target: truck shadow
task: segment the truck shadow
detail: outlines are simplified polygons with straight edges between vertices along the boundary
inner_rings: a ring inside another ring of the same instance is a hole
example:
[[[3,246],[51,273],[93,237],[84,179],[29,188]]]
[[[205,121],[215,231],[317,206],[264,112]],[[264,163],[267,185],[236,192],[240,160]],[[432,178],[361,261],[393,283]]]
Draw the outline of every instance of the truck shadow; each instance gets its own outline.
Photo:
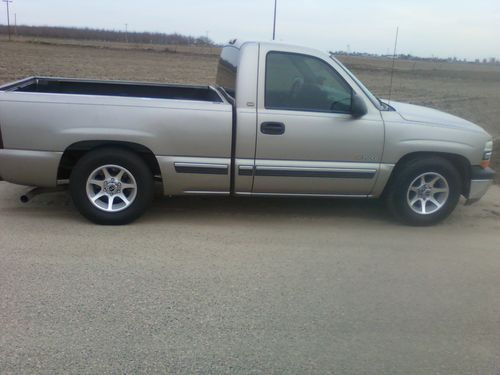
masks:
[[[340,220],[348,218],[363,220],[368,220],[381,223],[396,223],[388,212],[383,201],[378,199],[307,198],[275,197],[270,198],[258,197],[222,197],[210,196],[206,197],[192,196],[185,196],[169,197],[157,196],[151,206],[143,216],[139,219],[138,223],[189,221],[198,222],[227,222],[231,220],[254,222],[285,222],[289,220],[301,220],[324,219]],[[86,222],[84,218],[80,216],[71,201],[69,194],[62,192],[37,196],[31,201],[26,204],[19,203],[19,196],[27,189],[13,186],[2,191],[2,197],[1,211],[10,215],[35,215],[39,217],[50,217],[65,220],[69,217]]]
[[[320,218],[356,218],[374,220],[382,222],[394,222],[387,210],[383,201],[379,199],[351,199],[329,198],[274,198],[218,197],[168,197],[156,199],[146,215],[140,220],[144,222],[151,220],[170,219],[176,220],[186,218],[193,220],[212,220],[234,218],[242,219],[246,218],[250,220],[257,218],[270,221],[291,218],[311,219]]]

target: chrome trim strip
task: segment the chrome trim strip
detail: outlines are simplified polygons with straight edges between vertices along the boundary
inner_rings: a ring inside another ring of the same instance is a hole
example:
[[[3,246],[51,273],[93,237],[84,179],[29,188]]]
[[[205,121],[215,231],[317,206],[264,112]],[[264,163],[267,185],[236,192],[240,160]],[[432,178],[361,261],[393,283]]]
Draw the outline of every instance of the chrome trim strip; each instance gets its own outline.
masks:
[[[226,191],[200,191],[191,190],[187,191],[184,191],[184,194],[189,195],[230,195],[230,192]]]
[[[243,165],[241,166],[239,166],[238,171],[239,175],[242,176],[253,176],[254,167],[253,166],[249,166]]]
[[[376,169],[355,169],[333,168],[314,168],[292,167],[256,166],[255,176],[291,177],[308,177],[331,178],[365,179],[371,179],[375,177],[376,173]]]
[[[176,162],[174,163],[175,171],[178,173],[201,174],[208,174],[227,175],[229,169],[228,165],[224,164],[194,163]]]
[[[321,197],[328,198],[371,198],[371,195],[360,195],[338,194],[318,194],[296,193],[258,193],[242,192],[238,192],[234,195],[248,196],[252,196],[275,197],[318,197],[323,198]]]

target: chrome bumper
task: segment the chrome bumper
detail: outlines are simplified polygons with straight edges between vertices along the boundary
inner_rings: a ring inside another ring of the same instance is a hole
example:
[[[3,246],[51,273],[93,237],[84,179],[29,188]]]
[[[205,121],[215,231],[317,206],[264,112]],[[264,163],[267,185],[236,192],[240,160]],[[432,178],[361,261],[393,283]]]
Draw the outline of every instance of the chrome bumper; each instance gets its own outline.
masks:
[[[489,168],[480,170],[478,169],[473,169],[471,174],[472,180],[471,178],[470,184],[469,193],[467,197],[466,205],[472,204],[478,201],[485,195],[487,191],[494,181],[495,172]]]

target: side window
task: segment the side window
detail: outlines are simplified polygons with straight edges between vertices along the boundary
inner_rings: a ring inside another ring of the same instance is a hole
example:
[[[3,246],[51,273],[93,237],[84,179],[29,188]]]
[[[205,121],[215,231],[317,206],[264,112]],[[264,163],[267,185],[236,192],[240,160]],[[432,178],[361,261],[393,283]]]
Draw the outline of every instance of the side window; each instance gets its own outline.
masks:
[[[223,87],[228,94],[234,98],[236,97],[236,86],[237,72],[239,60],[239,49],[232,46],[225,46],[222,51],[217,70],[216,83],[218,86]]]
[[[266,63],[265,107],[271,109],[279,109],[303,111],[349,113],[351,109],[352,89],[333,68],[323,61],[317,58],[305,55],[280,52],[271,52],[267,54]]]

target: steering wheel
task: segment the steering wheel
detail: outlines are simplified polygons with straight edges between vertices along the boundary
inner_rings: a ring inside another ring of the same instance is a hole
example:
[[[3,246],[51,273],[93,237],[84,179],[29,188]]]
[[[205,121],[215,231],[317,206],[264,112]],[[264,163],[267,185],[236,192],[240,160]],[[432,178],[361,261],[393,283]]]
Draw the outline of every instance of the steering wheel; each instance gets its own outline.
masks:
[[[289,94],[291,98],[296,98],[302,89],[304,85],[304,81],[303,78],[299,77],[296,77],[293,82],[291,86]]]

